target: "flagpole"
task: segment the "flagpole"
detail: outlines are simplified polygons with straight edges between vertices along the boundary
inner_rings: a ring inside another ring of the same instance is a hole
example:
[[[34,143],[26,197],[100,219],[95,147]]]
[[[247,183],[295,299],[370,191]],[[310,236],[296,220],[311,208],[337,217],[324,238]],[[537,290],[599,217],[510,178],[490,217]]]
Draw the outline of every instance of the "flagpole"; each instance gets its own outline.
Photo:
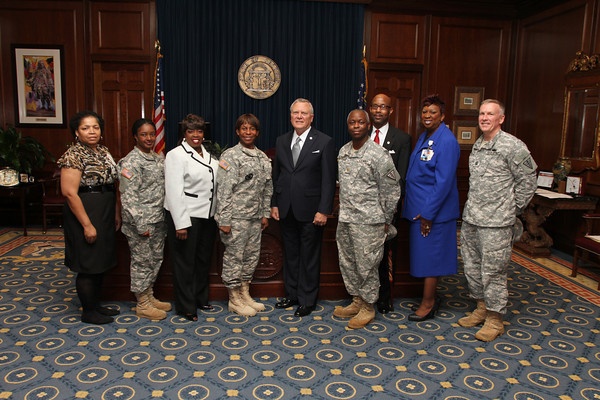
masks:
[[[152,119],[156,127],[156,139],[154,149],[154,151],[158,154],[164,155],[166,146],[165,121],[165,115],[164,92],[162,88],[162,58],[160,40],[155,40],[156,59],[154,88],[153,117]]]
[[[360,77],[360,84],[358,92],[357,105],[357,109],[366,109],[366,100],[368,88],[368,81],[367,74],[368,64],[366,58],[366,45],[363,45],[363,49],[362,56],[360,71],[361,76]]]

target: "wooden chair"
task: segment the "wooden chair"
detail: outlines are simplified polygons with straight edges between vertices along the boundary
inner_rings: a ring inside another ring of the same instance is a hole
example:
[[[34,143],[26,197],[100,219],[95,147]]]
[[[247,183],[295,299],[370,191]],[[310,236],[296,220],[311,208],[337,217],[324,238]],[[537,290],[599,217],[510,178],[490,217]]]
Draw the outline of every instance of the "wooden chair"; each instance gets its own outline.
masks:
[[[600,229],[595,229],[594,222],[596,221],[600,221],[600,214],[591,214],[590,213],[582,215],[586,223],[586,231],[584,236],[578,236],[575,241],[575,246],[571,276],[573,277],[577,276],[580,259],[600,267],[600,240],[600,236],[596,237],[595,240],[589,236],[600,235]],[[599,279],[598,290],[600,290],[600,275],[593,275]]]
[[[47,229],[47,220],[48,216],[56,216],[62,219],[63,210],[63,206],[65,202],[65,199],[62,195],[60,184],[60,169],[56,169],[50,178],[44,179],[42,180],[43,184],[42,207],[43,233],[46,233]]]

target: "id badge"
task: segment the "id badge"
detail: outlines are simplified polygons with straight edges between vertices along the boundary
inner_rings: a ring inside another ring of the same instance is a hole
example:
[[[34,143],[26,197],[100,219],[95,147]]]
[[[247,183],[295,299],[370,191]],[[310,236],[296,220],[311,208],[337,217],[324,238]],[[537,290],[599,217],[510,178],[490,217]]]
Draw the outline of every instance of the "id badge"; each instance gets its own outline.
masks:
[[[420,156],[420,160],[423,161],[430,161],[432,158],[434,154],[434,152],[432,149],[428,148],[429,149],[423,149]]]

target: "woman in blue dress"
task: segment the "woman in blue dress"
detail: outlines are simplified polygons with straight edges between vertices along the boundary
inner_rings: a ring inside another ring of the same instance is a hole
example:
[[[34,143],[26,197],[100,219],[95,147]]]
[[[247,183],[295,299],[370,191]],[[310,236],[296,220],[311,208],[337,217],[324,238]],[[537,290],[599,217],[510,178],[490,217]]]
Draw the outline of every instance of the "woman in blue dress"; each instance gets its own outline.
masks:
[[[459,202],[456,175],[460,154],[460,148],[454,135],[443,122],[446,103],[437,95],[429,95],[422,101],[421,122],[425,130],[418,139],[414,150],[411,155],[406,180],[406,192],[402,216],[410,222],[409,234],[410,248],[410,272],[412,276],[424,278],[423,298],[420,304],[408,318],[412,321],[421,321],[433,318],[440,305],[441,300],[436,297],[438,277],[457,273],[457,229],[456,222],[459,216]]]

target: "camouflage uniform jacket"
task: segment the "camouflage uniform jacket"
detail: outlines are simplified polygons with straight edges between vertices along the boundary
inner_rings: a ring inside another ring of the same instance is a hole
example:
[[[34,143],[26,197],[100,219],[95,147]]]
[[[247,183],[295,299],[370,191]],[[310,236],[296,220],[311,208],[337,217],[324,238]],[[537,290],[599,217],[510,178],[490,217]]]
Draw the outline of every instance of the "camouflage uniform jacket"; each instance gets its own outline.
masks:
[[[232,219],[259,219],[270,216],[270,203],[273,190],[271,171],[271,161],[259,148],[248,149],[239,144],[225,151],[221,156],[217,176],[217,195],[218,201],[215,219],[220,226],[231,226]]]
[[[367,224],[391,223],[394,215],[401,191],[399,183],[399,175],[387,150],[378,145],[373,140],[369,140],[359,149],[354,151],[351,141],[341,148],[338,155],[339,187],[339,199],[340,205],[339,222]]]
[[[164,221],[164,210],[163,206],[165,194],[164,175],[164,158],[153,152],[146,154],[136,147],[118,162],[119,180],[119,189],[121,196],[123,222],[134,226],[138,234],[142,234],[149,230],[151,225]]]
[[[525,144],[517,138],[501,130],[491,141],[484,141],[481,135],[474,144],[469,159],[469,169],[470,173],[468,198],[463,211],[463,220],[473,225],[484,227],[504,227],[514,225],[516,216],[520,214],[528,204],[536,191],[536,172],[537,166]]]

